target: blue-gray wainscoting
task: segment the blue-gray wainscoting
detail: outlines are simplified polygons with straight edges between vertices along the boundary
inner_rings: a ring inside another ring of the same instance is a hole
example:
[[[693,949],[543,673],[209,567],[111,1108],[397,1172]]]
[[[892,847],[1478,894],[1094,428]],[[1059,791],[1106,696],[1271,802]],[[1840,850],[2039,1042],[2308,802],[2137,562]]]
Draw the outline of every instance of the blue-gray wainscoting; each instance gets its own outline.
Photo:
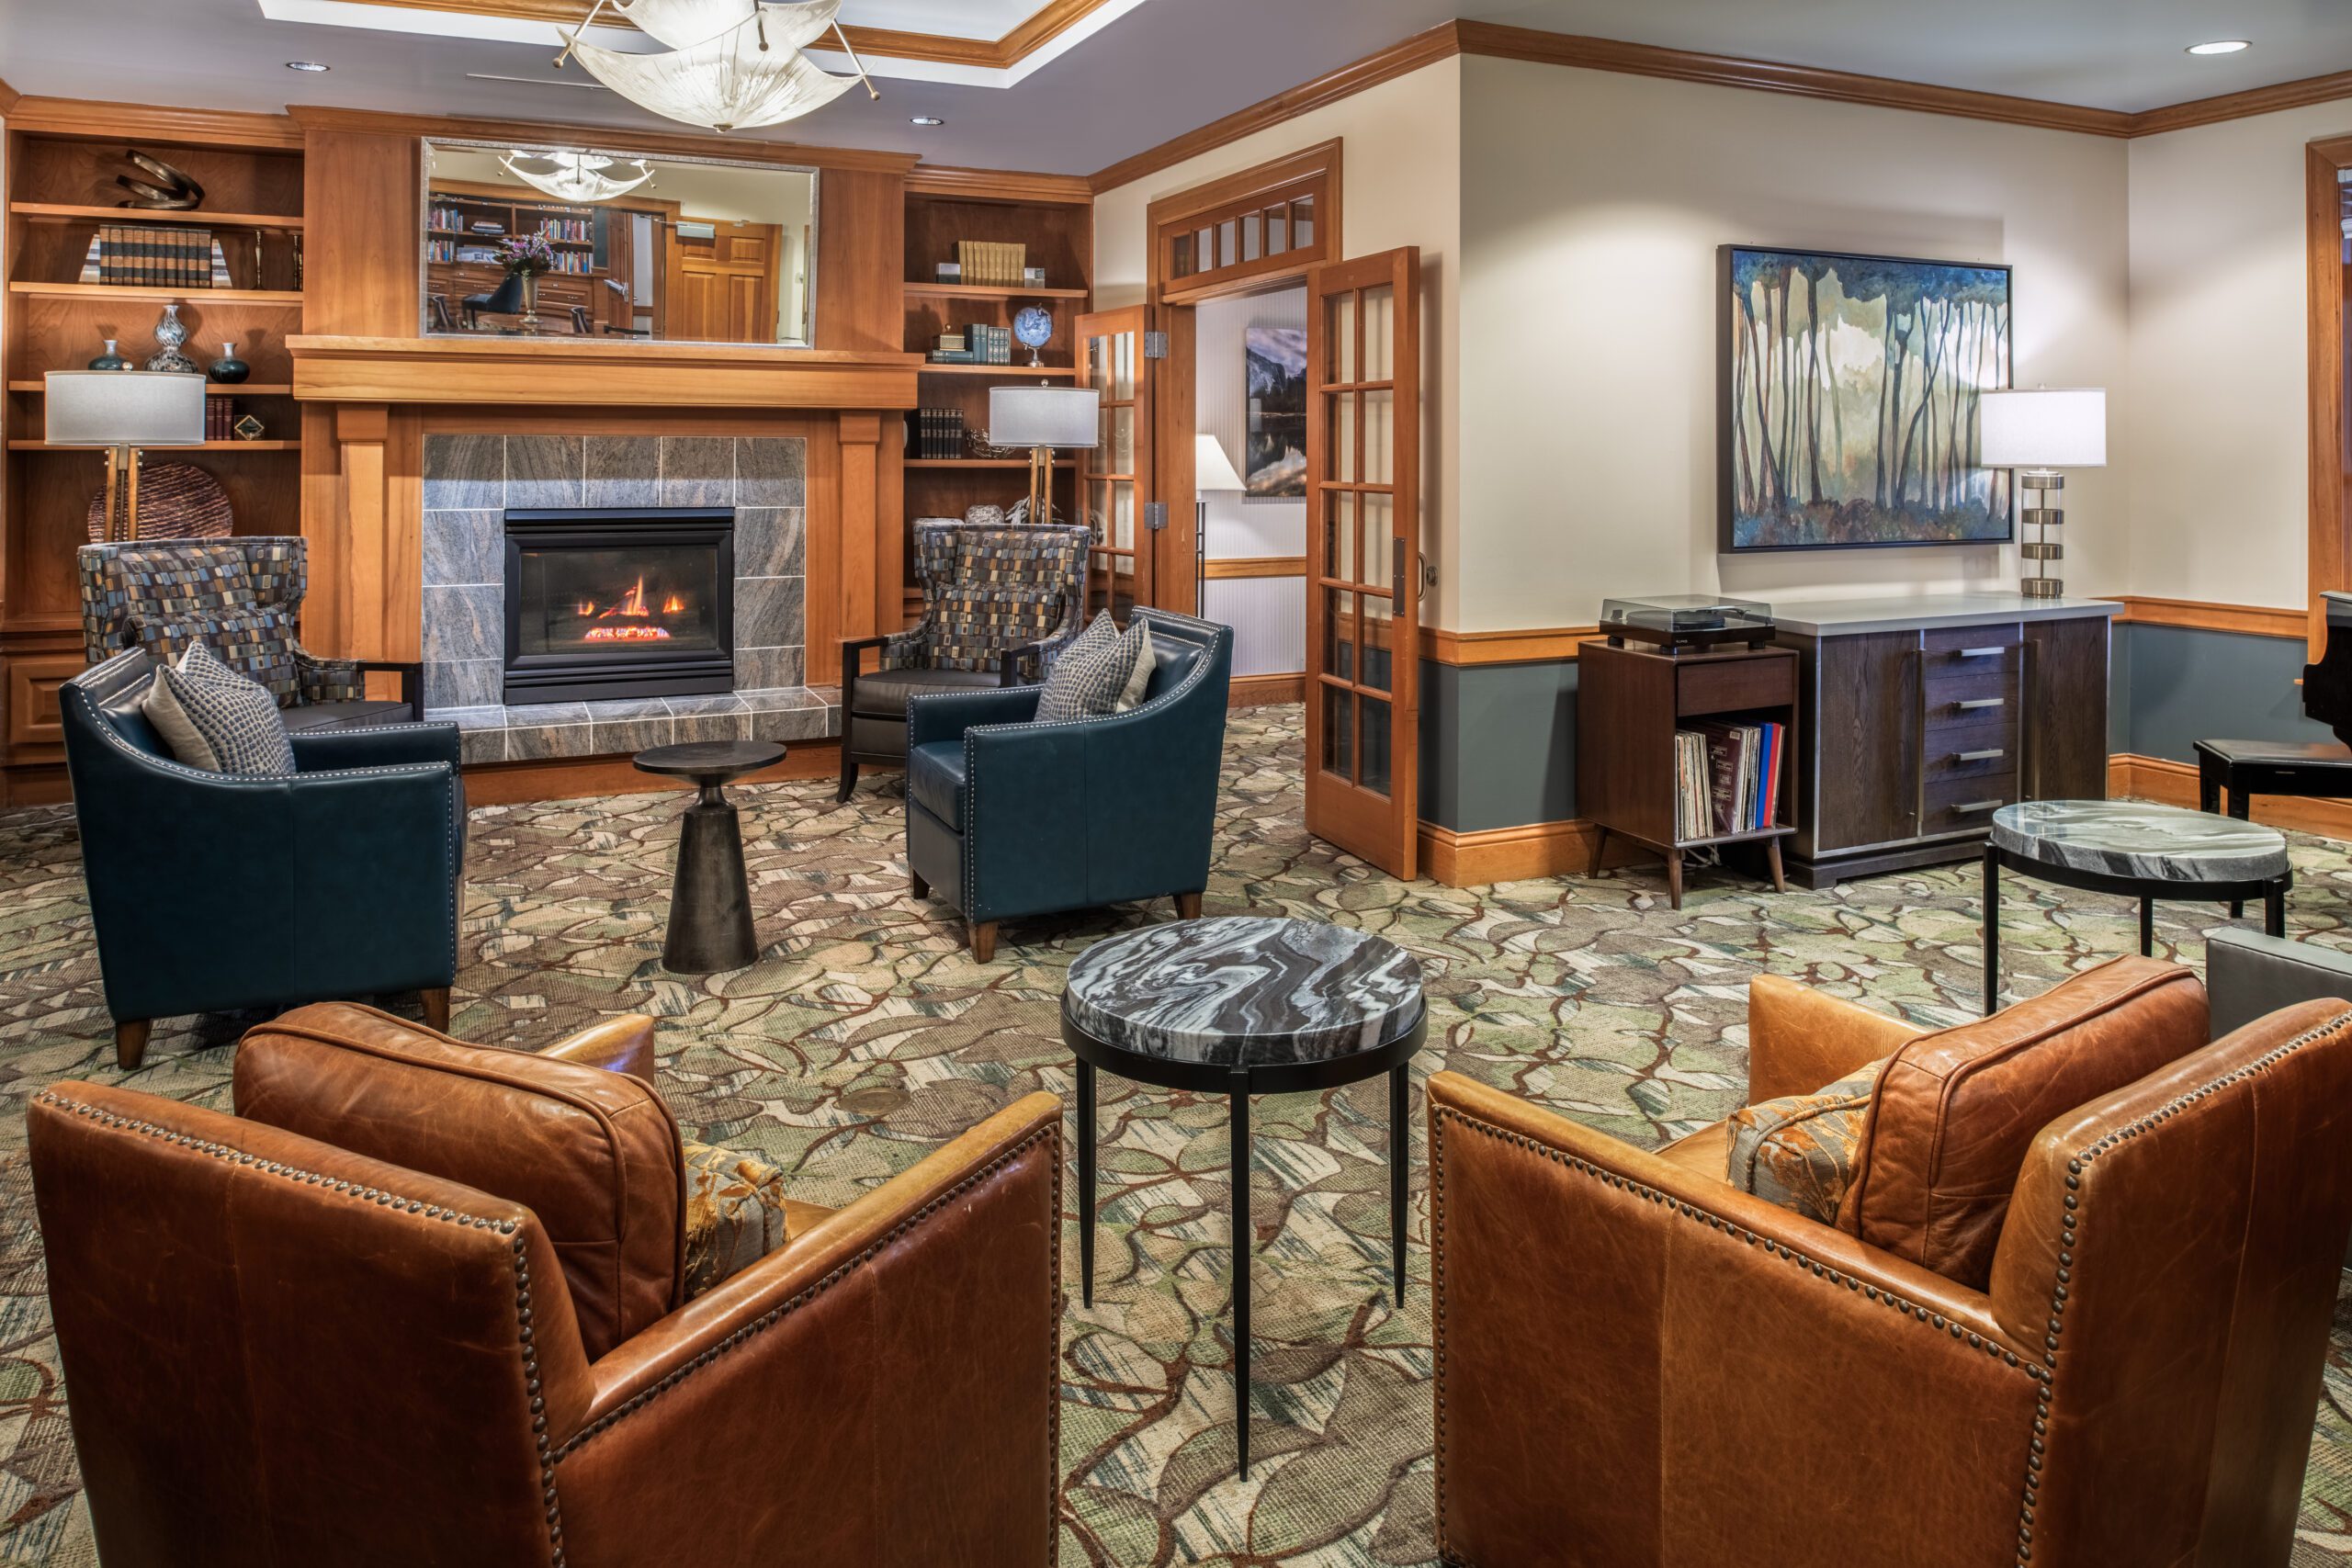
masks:
[[[2330,740],[2329,729],[2302,717],[2300,679],[2307,654],[2301,639],[2145,624],[2118,625],[2111,654],[2110,751],[2193,763],[2193,742],[2201,739],[2274,740]]]

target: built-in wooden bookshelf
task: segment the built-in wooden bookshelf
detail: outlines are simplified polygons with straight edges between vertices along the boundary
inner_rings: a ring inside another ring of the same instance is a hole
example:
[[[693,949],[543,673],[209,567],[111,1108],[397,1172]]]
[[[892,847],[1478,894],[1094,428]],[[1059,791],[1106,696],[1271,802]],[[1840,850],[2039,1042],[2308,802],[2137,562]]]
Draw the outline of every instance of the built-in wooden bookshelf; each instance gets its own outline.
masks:
[[[4,341],[0,419],[0,803],[65,798],[56,688],[83,666],[74,550],[85,540],[89,501],[102,484],[101,457],[88,448],[51,447],[44,439],[47,371],[85,367],[110,338],[135,365],[154,353],[153,331],[166,302],[175,302],[191,335],[183,352],[203,366],[231,343],[253,370],[247,383],[206,389],[264,423],[264,437],[156,451],[149,461],[187,463],[209,472],[228,493],[239,534],[300,532],[300,427],[286,338],[301,328],[304,232],[303,153],[283,116],[169,115],[129,106],[93,105],[71,132],[9,130],[6,148]],[[219,246],[232,287],[179,288],[83,283],[84,265],[101,227],[117,224],[207,230]],[[119,208],[116,175],[137,172],[123,154],[130,147],[180,169],[205,188],[203,205],[189,212]]]
[[[1026,305],[1042,305],[1054,316],[1055,336],[1041,351],[1045,365],[925,365],[919,377],[924,407],[956,409],[968,431],[985,434],[990,387],[1076,379],[1075,321],[1091,299],[1093,264],[1091,197],[1082,182],[1001,181],[983,172],[917,168],[909,180],[905,226],[904,348],[929,355],[940,334],[977,324],[1008,327]],[[912,522],[922,517],[960,517],[975,504],[1010,506],[1026,495],[1026,457],[922,458],[910,423],[903,489],[910,536],[905,588],[909,615],[919,613],[922,594],[913,576]],[[1045,269],[1043,284],[1014,288],[942,282],[937,267],[959,260],[958,243],[967,240],[1022,243],[1027,265]],[[1076,463],[1063,459],[1055,464],[1054,502],[1067,519],[1077,516]],[[1030,350],[1015,342],[1014,357],[1026,361]]]

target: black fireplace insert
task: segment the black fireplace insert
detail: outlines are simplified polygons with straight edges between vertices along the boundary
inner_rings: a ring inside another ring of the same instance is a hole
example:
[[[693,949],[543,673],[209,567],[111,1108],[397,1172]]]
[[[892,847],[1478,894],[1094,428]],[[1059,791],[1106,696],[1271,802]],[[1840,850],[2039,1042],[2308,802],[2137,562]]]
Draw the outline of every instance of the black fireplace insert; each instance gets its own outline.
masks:
[[[616,508],[505,511],[503,701],[513,705],[724,693],[733,691],[733,511],[728,508]]]

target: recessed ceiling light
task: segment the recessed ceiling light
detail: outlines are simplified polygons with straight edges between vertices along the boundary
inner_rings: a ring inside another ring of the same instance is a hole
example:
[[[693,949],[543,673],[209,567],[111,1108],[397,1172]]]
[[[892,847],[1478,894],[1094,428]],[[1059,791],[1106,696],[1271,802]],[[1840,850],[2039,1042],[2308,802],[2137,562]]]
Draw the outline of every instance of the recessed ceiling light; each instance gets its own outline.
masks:
[[[2185,51],[2192,55],[2206,56],[2233,54],[2245,50],[2251,46],[2248,39],[2222,39],[2195,44],[2188,47]]]
[[[290,61],[286,62],[287,69],[308,73],[324,73],[332,69],[328,64],[307,61]]]
[[[915,126],[927,128],[943,126],[944,122],[942,118],[931,116],[913,116],[910,122]]]

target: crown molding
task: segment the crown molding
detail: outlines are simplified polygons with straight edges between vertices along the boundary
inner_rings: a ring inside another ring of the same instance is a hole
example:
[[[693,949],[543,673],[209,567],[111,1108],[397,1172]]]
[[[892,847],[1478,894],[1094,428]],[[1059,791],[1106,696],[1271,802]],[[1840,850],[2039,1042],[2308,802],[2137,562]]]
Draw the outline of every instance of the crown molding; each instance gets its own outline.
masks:
[[[6,114],[14,109],[22,96],[4,80],[0,80],[0,114]]]
[[[908,194],[967,199],[1087,205],[1091,201],[1091,188],[1086,176],[927,164],[918,164],[908,176]]]
[[[184,144],[299,151],[302,148],[302,129],[288,116],[19,95],[7,111],[9,130],[85,136],[133,137]]]
[[[919,162],[916,154],[818,146],[666,130],[447,116],[432,116],[345,108],[298,106],[288,110],[288,119],[302,131],[330,131],[496,141],[555,141],[639,152],[905,175]]]
[[[2138,112],[2120,111],[1816,68],[1487,23],[1447,22],[1102,169],[1090,182],[1097,196],[1409,73],[1457,55],[1474,55],[1712,85],[2125,140],[2352,97],[2352,72],[2342,72]]]
[[[972,39],[842,24],[842,30],[852,47],[862,54],[998,70],[1012,68],[1104,6],[1110,0],[1049,0],[1013,30],[997,39]],[[540,22],[569,28],[581,23],[587,14],[587,0],[371,0],[375,3],[402,7]],[[599,26],[630,27],[626,17],[614,11],[600,20]]]

